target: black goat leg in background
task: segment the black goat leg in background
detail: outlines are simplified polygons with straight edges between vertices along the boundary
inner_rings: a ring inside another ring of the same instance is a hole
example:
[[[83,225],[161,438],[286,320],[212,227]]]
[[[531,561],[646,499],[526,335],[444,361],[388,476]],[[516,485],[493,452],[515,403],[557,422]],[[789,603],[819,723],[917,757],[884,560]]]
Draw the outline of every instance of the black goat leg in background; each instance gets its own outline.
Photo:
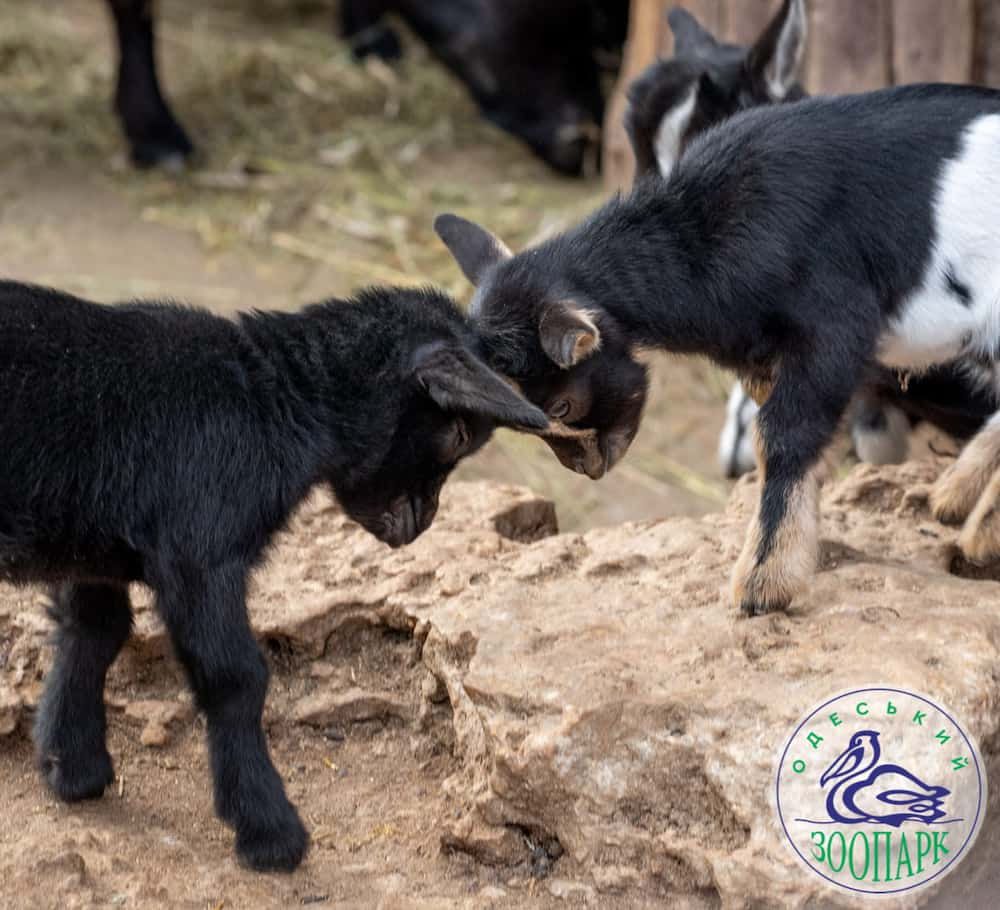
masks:
[[[129,143],[131,160],[139,167],[162,167],[169,170],[179,169],[194,152],[193,145],[171,112],[161,92],[156,70],[153,0],[109,0],[116,29],[119,53],[115,108]]]
[[[402,48],[398,37],[391,27],[384,22],[384,17],[393,5],[392,0],[341,0],[340,9],[340,33],[346,39],[350,41],[354,55],[358,60],[373,55],[387,61],[399,59],[402,55]]]
[[[67,584],[54,593],[50,614],[58,623],[55,639],[55,657],[36,719],[34,735],[38,767],[47,784],[58,797],[69,802],[100,797],[114,779],[113,763],[106,747],[106,717],[103,693],[107,671],[130,635],[132,616],[126,587],[97,584]]]

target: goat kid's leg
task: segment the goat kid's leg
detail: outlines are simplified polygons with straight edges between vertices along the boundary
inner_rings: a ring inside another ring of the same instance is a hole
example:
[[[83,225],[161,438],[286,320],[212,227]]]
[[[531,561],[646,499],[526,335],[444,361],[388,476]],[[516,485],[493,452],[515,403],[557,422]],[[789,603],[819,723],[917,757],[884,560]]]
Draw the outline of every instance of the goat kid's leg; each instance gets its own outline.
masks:
[[[990,479],[963,526],[958,542],[961,552],[971,562],[982,565],[1000,559],[1000,468]]]
[[[754,447],[754,437],[753,422],[759,409],[758,405],[739,381],[733,384],[727,404],[725,422],[719,438],[718,457],[720,467],[726,478],[736,478],[754,469],[757,465]]]
[[[750,525],[733,576],[734,601],[743,614],[755,616],[786,609],[797,594],[802,591],[815,571],[818,547],[818,483],[815,466],[796,478],[785,472],[768,476],[766,446],[758,429],[758,463],[763,466],[763,487],[758,510]]]
[[[114,779],[113,763],[106,747],[106,717],[103,693],[107,671],[130,635],[132,615],[126,588],[99,584],[69,584],[54,592],[50,614],[58,623],[55,639],[55,658],[37,714],[34,729],[37,764],[46,783],[59,798],[69,802],[100,797]]]
[[[189,569],[171,573],[157,585],[157,605],[170,633],[177,654],[185,669],[199,708],[206,714],[216,811],[236,831],[236,849],[241,862],[258,871],[293,871],[302,861],[308,848],[308,834],[295,808],[286,797],[282,781],[270,759],[261,721],[269,675],[265,659],[251,632],[245,604],[245,569],[237,566],[206,571]]]
[[[943,472],[933,487],[930,499],[933,514],[936,519],[946,524],[960,524],[971,515],[1000,466],[1000,413],[991,418],[980,431],[964,448],[956,461]]]
[[[119,53],[115,107],[129,143],[133,163],[140,167],[161,167],[168,170],[178,170],[194,152],[192,143],[172,113],[162,94],[156,70],[154,24],[154,0],[109,0],[116,31]]]
[[[763,477],[761,498],[733,576],[734,600],[743,614],[755,616],[787,608],[795,596],[805,588],[817,565],[819,520],[817,473],[821,456],[831,440],[854,391],[848,377],[857,373],[849,364],[797,363],[795,358],[788,358],[774,387],[757,417],[758,460]],[[754,389],[755,398],[762,400],[767,388]]]

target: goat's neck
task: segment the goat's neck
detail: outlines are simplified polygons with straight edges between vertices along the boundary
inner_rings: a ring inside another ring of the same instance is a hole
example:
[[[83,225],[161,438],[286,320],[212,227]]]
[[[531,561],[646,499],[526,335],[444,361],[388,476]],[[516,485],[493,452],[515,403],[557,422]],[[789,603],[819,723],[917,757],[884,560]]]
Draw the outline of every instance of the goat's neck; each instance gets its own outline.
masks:
[[[373,362],[373,351],[378,349],[369,325],[359,321],[357,307],[322,305],[296,313],[269,313],[243,317],[242,324],[248,341],[245,359],[260,400],[270,403],[270,418],[278,436],[292,436],[303,441],[299,451],[310,453],[310,463],[302,468],[321,476],[350,474],[365,464],[365,449],[377,444],[367,423],[394,425],[384,417],[395,408],[395,384],[379,381],[380,365]],[[374,413],[383,418],[375,422],[366,419]]]
[[[704,354],[722,361],[731,359],[730,320],[725,317],[725,276],[712,255],[712,239],[698,212],[683,211],[678,200],[665,193],[642,192],[611,203],[553,247],[572,292],[611,316],[633,344],[680,353]]]

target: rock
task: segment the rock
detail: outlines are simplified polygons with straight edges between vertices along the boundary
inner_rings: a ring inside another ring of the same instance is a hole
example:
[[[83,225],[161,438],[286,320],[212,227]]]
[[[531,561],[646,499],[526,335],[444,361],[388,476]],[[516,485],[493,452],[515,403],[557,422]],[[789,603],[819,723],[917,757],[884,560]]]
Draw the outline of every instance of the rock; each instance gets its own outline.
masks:
[[[409,720],[410,712],[407,705],[391,694],[365,691],[357,688],[353,688],[345,692],[320,691],[302,699],[295,706],[294,719],[298,722],[320,727],[343,725],[373,720],[386,720],[394,718]]]
[[[446,851],[457,850],[470,855],[485,865],[496,867],[513,866],[530,861],[530,852],[524,837],[512,827],[501,827],[485,824],[471,815],[467,815],[446,826],[446,830],[441,839],[442,848]]]
[[[0,736],[5,736],[11,734],[17,729],[23,707],[23,700],[20,694],[7,686],[0,683]]]
[[[586,902],[592,901],[597,897],[594,887],[581,883],[559,878],[552,878],[547,885],[549,892],[555,897],[569,901],[577,901],[582,900]]]
[[[499,551],[477,584],[448,597],[422,597],[411,609],[430,625],[421,659],[447,690],[462,768],[445,786],[463,811],[460,821],[446,820],[443,843],[491,865],[519,865],[526,860],[521,830],[566,852],[552,863],[553,874],[586,890],[655,897],[677,906],[850,906],[851,902],[802,869],[784,842],[770,795],[779,750],[804,711],[841,690],[876,680],[924,691],[952,707],[977,737],[990,764],[999,743],[1000,585],[951,574],[955,531],[931,520],[923,494],[939,467],[926,462],[886,468],[861,467],[824,493],[821,570],[790,614],[740,620],[729,600],[728,583],[756,491],[748,482],[737,486],[730,511],[720,515],[598,529],[583,535],[556,536]],[[973,879],[998,836],[987,826],[961,873],[944,880],[943,893]],[[462,557],[444,547],[437,556],[442,567]]]
[[[142,745],[153,748],[163,747],[169,743],[172,730],[193,717],[193,710],[190,705],[167,701],[146,700],[131,702],[125,706],[125,716],[146,722],[139,739]]]
[[[279,539],[253,587],[250,607],[255,630],[281,654],[281,671],[268,700],[275,726],[289,719],[332,731],[368,719],[412,719],[418,703],[427,727],[439,723],[457,768],[444,783],[445,816],[435,819],[442,845],[497,868],[508,887],[547,888],[553,901],[603,903],[616,893],[635,906],[835,908],[857,906],[806,870],[785,844],[771,796],[778,753],[800,717],[812,706],[845,689],[878,681],[920,691],[952,707],[978,742],[994,781],[1000,778],[1000,568],[972,567],[955,558],[956,531],[932,520],[926,495],[942,464],[930,461],[891,467],[860,467],[824,491],[820,571],[789,613],[742,620],[730,603],[729,580],[757,492],[751,479],[737,483],[725,513],[595,529],[585,534],[552,535],[544,501],[520,489],[477,484],[448,485],[436,525],[409,547],[391,550],[360,530],[321,495],[310,500]],[[996,791],[975,849],[935,895],[922,891],[918,901],[935,908],[994,906],[1000,860],[1000,787]],[[338,680],[353,678],[354,666],[343,665],[334,638],[364,627],[381,627],[411,638],[413,667],[397,654],[390,663],[363,662],[355,687],[345,691]],[[0,614],[22,657],[19,697],[39,679],[44,662],[36,631],[16,621],[24,607],[4,592]],[[151,703],[128,704],[126,713],[167,730],[175,719]],[[406,674],[414,689],[403,695],[379,674]],[[135,659],[158,662],[154,649],[138,650]]]
[[[59,884],[60,890],[78,889],[87,881],[87,866],[83,856],[75,850],[67,850],[50,857],[44,857],[36,861],[32,867],[32,871],[41,878]]]
[[[317,492],[306,503],[276,542],[275,556],[257,577],[253,599],[254,626],[260,637],[281,642],[311,658],[322,657],[330,637],[360,625],[387,626],[411,633],[416,622],[415,609],[467,589],[475,578],[488,572],[495,554],[515,546],[512,540],[531,539],[556,531],[553,503],[522,488],[481,483],[454,483],[443,488],[440,512],[432,528],[409,547],[393,550],[366,533],[343,515],[327,494]]]

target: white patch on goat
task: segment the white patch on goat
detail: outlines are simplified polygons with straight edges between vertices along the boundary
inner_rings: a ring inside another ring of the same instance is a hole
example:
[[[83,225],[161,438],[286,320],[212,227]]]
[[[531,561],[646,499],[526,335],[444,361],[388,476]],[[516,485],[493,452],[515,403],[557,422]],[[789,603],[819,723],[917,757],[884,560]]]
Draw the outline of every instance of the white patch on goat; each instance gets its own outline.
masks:
[[[718,459],[721,469],[726,476],[735,477],[750,472],[756,465],[756,457],[753,436],[749,429],[759,409],[756,403],[746,392],[741,384],[737,382],[733,385],[727,405],[725,423],[719,439]]]
[[[654,149],[657,161],[658,170],[661,176],[668,176],[679,157],[683,140],[693,115],[698,93],[698,83],[695,83],[681,101],[665,114],[657,130],[654,142]]]
[[[905,299],[881,341],[879,359],[888,366],[901,369],[920,370],[965,354],[993,359],[1000,351],[1000,114],[980,117],[967,128],[960,153],[945,165],[939,178],[937,195],[933,205],[934,233],[932,253],[921,286]],[[967,289],[969,298],[965,305],[949,287],[949,275]]]

